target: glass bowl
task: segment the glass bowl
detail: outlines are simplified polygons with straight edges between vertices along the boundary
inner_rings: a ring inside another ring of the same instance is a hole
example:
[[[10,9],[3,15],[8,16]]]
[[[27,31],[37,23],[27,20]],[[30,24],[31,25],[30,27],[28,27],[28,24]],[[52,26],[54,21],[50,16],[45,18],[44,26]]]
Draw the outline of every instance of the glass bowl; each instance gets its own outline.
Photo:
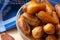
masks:
[[[18,10],[16,17],[16,25],[18,30],[20,34],[24,40],[31,40],[26,36],[24,34],[19,27],[17,21],[20,17],[20,16],[23,12],[22,8],[25,4]]]
[[[25,4],[18,10],[16,17],[17,17],[16,20],[16,25],[18,30],[20,34],[24,40],[31,40],[26,36],[24,34],[19,27],[17,21],[20,17],[20,16],[23,12],[22,8]],[[57,2],[53,1],[55,0],[49,0],[52,5],[54,6],[56,4],[60,4],[60,2],[55,1]],[[26,2],[26,4],[27,4],[27,3]]]

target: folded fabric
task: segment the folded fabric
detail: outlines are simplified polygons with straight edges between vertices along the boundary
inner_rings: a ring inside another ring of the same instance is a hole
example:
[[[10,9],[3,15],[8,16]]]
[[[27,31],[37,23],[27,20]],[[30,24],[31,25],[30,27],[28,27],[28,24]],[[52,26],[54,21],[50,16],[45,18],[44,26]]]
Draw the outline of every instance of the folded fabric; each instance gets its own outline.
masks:
[[[15,23],[16,17],[14,17],[10,19],[5,21],[0,20],[0,32],[4,32],[5,31],[13,28],[17,26],[15,25],[16,21]]]
[[[13,28],[16,27],[16,14],[19,8],[24,4],[30,0],[0,0],[1,4],[0,2],[0,32],[4,32],[5,31]],[[60,0],[49,0],[53,5],[58,4],[60,4]]]
[[[19,8],[29,0],[0,0],[0,32],[4,32],[5,31],[16,27],[16,14]]]

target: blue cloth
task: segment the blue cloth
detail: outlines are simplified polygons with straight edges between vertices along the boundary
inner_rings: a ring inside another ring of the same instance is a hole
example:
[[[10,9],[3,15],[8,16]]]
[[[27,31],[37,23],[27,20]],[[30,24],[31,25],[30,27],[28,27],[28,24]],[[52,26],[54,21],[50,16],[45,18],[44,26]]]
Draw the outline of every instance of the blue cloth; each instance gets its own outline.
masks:
[[[25,3],[29,1],[30,0],[0,0],[0,32],[4,32],[5,31],[13,28],[16,27],[16,20],[15,22],[16,18],[16,14],[19,8]],[[53,5],[58,4],[60,4],[60,0],[49,0]]]
[[[18,10],[22,5],[28,1],[29,0],[0,0],[0,32],[4,32],[5,31],[13,28],[16,27],[16,20],[15,22],[16,18],[16,14]]]

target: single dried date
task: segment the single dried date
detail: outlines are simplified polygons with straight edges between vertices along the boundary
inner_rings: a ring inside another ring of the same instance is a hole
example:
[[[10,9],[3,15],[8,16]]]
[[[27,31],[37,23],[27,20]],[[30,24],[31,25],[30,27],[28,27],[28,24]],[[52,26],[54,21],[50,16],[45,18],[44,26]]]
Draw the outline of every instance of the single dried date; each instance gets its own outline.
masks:
[[[13,37],[6,33],[2,33],[1,35],[1,39],[4,40],[15,40]]]

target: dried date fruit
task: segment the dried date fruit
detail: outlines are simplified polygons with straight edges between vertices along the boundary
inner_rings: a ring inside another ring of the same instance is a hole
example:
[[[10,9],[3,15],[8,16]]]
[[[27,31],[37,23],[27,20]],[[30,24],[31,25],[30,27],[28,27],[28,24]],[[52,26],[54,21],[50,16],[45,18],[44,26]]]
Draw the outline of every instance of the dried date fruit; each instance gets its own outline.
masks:
[[[42,11],[40,11],[37,15],[39,19],[47,23],[58,24],[58,23],[55,18],[54,18],[46,12]]]
[[[55,9],[59,18],[60,18],[60,5],[58,4],[56,4],[55,7]]]
[[[60,37],[60,25],[59,23],[56,27],[56,32],[58,37]]]
[[[6,33],[2,33],[1,35],[1,39],[4,40],[15,40],[13,37]]]
[[[21,30],[22,30],[25,35],[29,35],[30,33],[30,26],[29,25],[25,19],[23,15],[22,14],[19,20],[18,18],[18,25]]]
[[[53,35],[48,35],[45,40],[57,40],[55,36]]]
[[[26,13],[23,13],[23,15],[26,19],[29,24],[34,27],[39,25],[41,21],[35,16],[34,15],[30,15]]]
[[[52,17],[58,22],[59,25],[59,19],[55,11],[53,11],[52,13]]]
[[[42,26],[37,26],[39,27],[35,27],[32,31],[32,34],[34,38],[41,38],[43,35],[44,34]]]
[[[46,12],[51,15],[52,15],[53,11],[54,11],[54,7],[49,3],[47,3],[46,6]]]
[[[55,32],[55,26],[53,24],[50,23],[46,24],[43,28],[45,33],[50,34],[54,34]]]
[[[41,10],[45,10],[46,8],[45,4],[41,3],[39,4],[32,1],[29,2],[25,5],[23,7],[23,11],[29,14],[34,14],[40,11]]]

